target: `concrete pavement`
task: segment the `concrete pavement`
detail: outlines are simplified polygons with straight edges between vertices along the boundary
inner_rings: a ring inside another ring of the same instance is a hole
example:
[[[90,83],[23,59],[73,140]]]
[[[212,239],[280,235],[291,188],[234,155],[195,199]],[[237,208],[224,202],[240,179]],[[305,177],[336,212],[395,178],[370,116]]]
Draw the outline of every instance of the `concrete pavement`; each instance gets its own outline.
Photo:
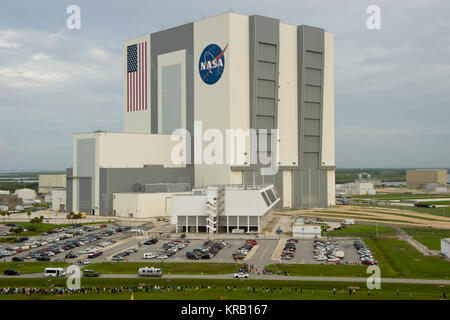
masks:
[[[294,276],[270,275],[260,275],[250,274],[248,279],[259,280],[282,280],[305,281],[342,282],[366,282],[368,278],[354,277],[340,277]],[[450,285],[450,280],[432,279],[417,279],[395,278],[382,278],[381,283],[415,284]],[[234,274],[208,275],[174,275],[166,274],[161,278],[172,279],[232,279]],[[140,278],[137,274],[101,274],[99,278]],[[25,274],[18,276],[10,276],[0,275],[0,278],[42,278],[44,273],[32,273],[30,274]]]

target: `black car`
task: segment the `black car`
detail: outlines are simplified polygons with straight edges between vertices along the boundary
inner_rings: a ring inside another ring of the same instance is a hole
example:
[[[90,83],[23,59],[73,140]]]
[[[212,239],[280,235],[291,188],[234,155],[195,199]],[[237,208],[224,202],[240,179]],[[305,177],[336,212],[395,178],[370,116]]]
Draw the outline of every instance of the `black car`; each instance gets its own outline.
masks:
[[[211,259],[211,254],[207,253],[201,255],[201,259]]]
[[[78,257],[77,255],[72,252],[70,252],[66,254],[65,257],[67,259],[73,259]]]
[[[21,257],[13,257],[12,260],[14,262],[22,262],[25,260]]]
[[[157,243],[159,241],[156,239],[150,239],[146,241],[145,240],[144,245],[152,245]]]
[[[187,252],[186,255],[187,258],[193,260],[197,260],[199,259],[199,255],[195,254],[197,253],[191,252]]]
[[[20,275],[20,272],[19,272],[15,270],[5,270],[4,272],[4,276],[5,275],[13,276]]]
[[[50,261],[50,257],[46,255],[44,255],[36,257],[36,260],[39,261]]]

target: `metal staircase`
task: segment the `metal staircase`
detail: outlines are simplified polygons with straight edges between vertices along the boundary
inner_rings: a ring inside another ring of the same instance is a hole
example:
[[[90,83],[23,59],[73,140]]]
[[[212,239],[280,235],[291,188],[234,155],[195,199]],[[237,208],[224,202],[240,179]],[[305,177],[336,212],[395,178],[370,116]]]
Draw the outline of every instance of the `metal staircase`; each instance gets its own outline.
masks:
[[[206,226],[210,234],[211,233],[216,233],[218,228],[218,216],[224,213],[225,207],[225,186],[219,186],[217,190],[210,193],[209,198],[206,203],[208,216],[206,219],[208,224]]]

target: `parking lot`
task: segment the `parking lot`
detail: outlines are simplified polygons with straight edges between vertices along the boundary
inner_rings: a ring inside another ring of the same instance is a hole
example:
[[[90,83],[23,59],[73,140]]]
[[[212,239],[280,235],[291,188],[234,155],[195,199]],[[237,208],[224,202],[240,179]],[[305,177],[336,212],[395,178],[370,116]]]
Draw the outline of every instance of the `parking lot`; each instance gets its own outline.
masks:
[[[314,255],[313,250],[314,249],[313,240],[299,239],[296,246],[296,252],[294,258],[290,260],[281,260],[282,263],[320,264],[333,264],[333,262],[323,261],[319,261],[314,259]],[[359,264],[360,259],[358,255],[356,250],[353,245],[355,239],[344,239],[346,240],[337,239],[336,242],[338,249],[344,252],[344,258],[340,260],[344,264]]]
[[[130,227],[120,227],[116,225],[110,225],[79,226],[75,228],[62,228],[55,233],[32,237],[21,243],[1,244],[0,253],[11,252],[17,252],[11,255],[4,255],[0,257],[2,261],[13,261],[14,257],[22,258],[26,261],[66,261],[93,263],[109,261],[145,262],[200,262],[231,263],[235,262],[250,264],[261,270],[264,266],[275,263],[302,264],[361,264],[360,258],[353,244],[356,239],[339,239],[333,240],[333,249],[344,252],[344,257],[338,261],[322,260],[317,260],[317,253],[313,253],[314,245],[314,239],[300,239],[295,243],[295,247],[289,259],[282,258],[282,251],[286,249],[286,239],[258,239],[253,246],[243,249],[246,244],[246,239],[229,239],[211,240],[220,243],[219,248],[215,247],[212,252],[205,250],[204,244],[209,239],[183,239],[178,235],[173,235],[167,239],[159,239],[155,244],[145,245],[145,241],[153,238],[149,236],[137,236],[131,232]],[[188,259],[186,253],[195,251],[200,254],[198,259]],[[101,255],[91,259],[87,259],[89,254],[102,251]],[[48,257],[43,260],[35,259],[43,255]],[[29,248],[17,253],[23,247]],[[173,253],[167,254],[168,247]],[[239,256],[239,260],[235,260],[235,256]],[[245,255],[241,257],[244,250]],[[72,258],[68,252],[73,254]],[[147,254],[146,259],[143,254]]]
[[[59,228],[50,234],[42,234],[38,236],[26,237],[29,239],[18,243],[4,243],[0,244],[0,255],[1,261],[26,261],[60,261],[97,260],[97,258],[87,260],[89,254],[106,250],[120,240],[130,236],[125,229],[121,229],[117,226],[111,225],[95,225],[93,226],[82,226],[63,228]]]

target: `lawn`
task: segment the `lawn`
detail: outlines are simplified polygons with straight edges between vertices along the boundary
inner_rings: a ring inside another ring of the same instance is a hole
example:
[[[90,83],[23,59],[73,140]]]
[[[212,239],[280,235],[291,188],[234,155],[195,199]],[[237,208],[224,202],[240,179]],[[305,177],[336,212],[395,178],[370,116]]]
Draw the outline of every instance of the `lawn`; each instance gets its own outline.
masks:
[[[375,239],[367,238],[362,239],[370,249],[377,260],[381,269],[382,276],[387,277],[414,278],[450,279],[450,262],[444,260],[443,258],[434,256],[425,256],[405,241],[396,239],[386,238],[379,238]]]
[[[378,207],[391,208],[402,210],[406,210],[433,215],[440,216],[445,216],[450,217],[450,209],[448,208],[433,208],[413,207],[408,207],[400,206],[393,204],[391,205],[377,205]],[[376,206],[374,205],[369,205],[372,206]],[[360,205],[363,206],[365,205]]]
[[[411,284],[388,284],[382,283],[380,290],[370,290],[370,297],[365,283],[323,282],[272,280],[200,279],[151,279],[147,278],[115,279],[82,278],[81,285],[86,288],[105,287],[107,292],[98,293],[89,291],[85,294],[75,293],[59,295],[33,295],[29,296],[12,294],[8,295],[0,295],[0,299],[81,299],[85,300],[102,299],[118,299],[129,300],[133,296],[134,300],[144,299],[149,300],[173,299],[218,300],[269,300],[278,299],[295,300],[299,299],[320,300],[328,299],[343,300],[414,299],[440,299],[444,291],[448,293],[450,286]],[[52,288],[65,287],[65,279],[22,279],[0,279],[0,287],[23,287]],[[123,287],[121,292],[113,293],[108,292],[110,287]],[[151,290],[156,286],[165,286],[166,290]],[[349,295],[349,290],[354,288],[356,293]],[[269,292],[263,292],[263,288],[270,288]],[[227,286],[233,288],[232,290],[224,288]],[[336,289],[336,295],[333,295],[333,289]],[[183,291],[177,289],[183,286]]]
[[[265,269],[274,271],[276,273],[278,272],[282,273],[287,272],[292,276],[318,276],[341,277],[367,277],[368,275],[366,272],[368,266],[354,265],[338,265],[316,264],[274,264],[270,265],[267,265]]]
[[[365,237],[386,236],[390,236],[395,235],[395,231],[392,228],[384,226],[380,226],[366,225],[357,224],[353,225],[349,225],[344,228],[339,230],[325,232],[327,236],[344,236]]]
[[[392,200],[413,199],[425,199],[444,198],[448,198],[450,194],[409,194],[389,193],[378,193],[375,195],[352,195],[352,198],[357,199],[362,199],[383,200]]]
[[[103,274],[137,274],[139,268],[147,266],[151,266],[159,268],[166,274],[228,274],[237,272],[241,264],[229,263],[204,263],[196,262],[192,263],[152,262],[105,262],[101,263],[95,263],[88,266],[87,269],[92,269]]]
[[[39,273],[44,272],[45,268],[50,267],[61,267],[66,268],[70,263],[60,262],[0,262],[0,271],[3,275],[4,270],[11,269],[18,271],[22,274],[31,273]]]
[[[403,230],[412,236],[418,241],[425,245],[431,250],[440,250],[440,238],[450,238],[450,229],[437,229],[431,228],[409,227],[402,227]]]

